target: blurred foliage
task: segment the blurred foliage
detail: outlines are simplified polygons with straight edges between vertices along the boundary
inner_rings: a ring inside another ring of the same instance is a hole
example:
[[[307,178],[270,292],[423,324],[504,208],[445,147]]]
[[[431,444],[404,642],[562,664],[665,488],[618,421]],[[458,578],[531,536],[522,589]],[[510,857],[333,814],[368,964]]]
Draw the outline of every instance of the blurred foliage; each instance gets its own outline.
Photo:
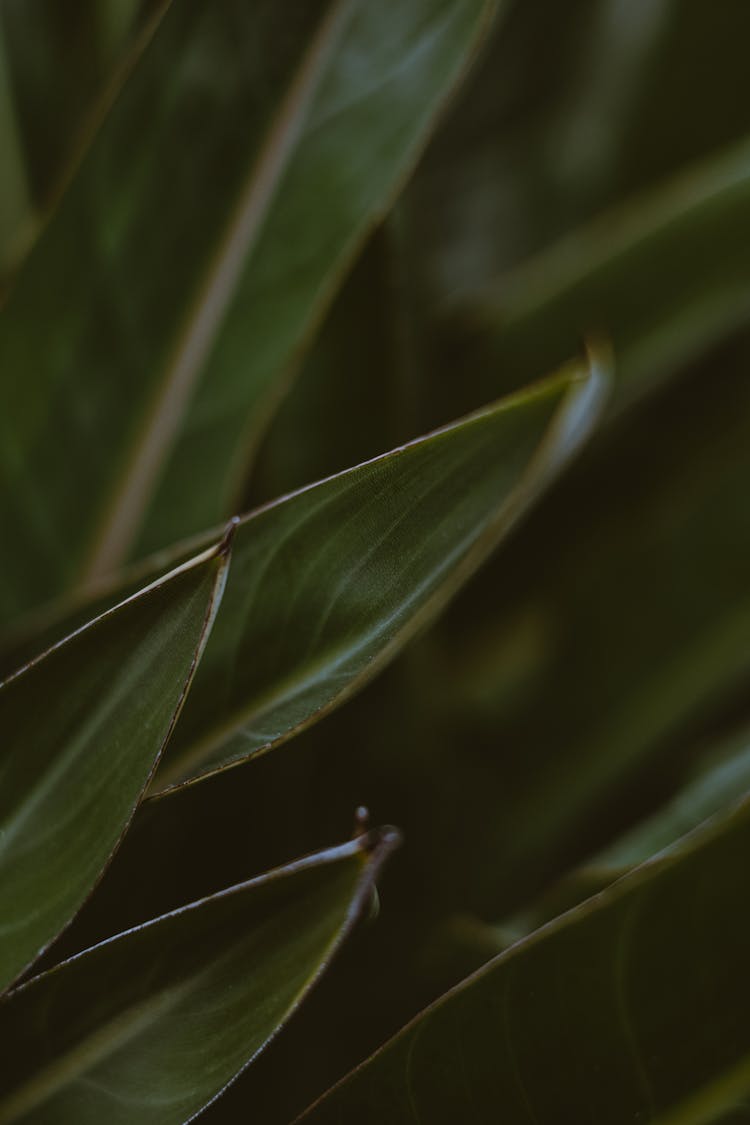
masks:
[[[0,688],[0,717],[13,711],[12,692],[43,696],[50,716],[15,717],[2,768],[37,816],[23,819],[33,843],[47,807],[66,824],[65,763],[75,766],[105,669],[73,660],[108,629],[125,637],[133,601],[91,620],[163,574],[219,543],[221,518],[306,490],[241,521],[216,626],[158,778],[88,902],[73,859],[54,942],[34,971],[47,971],[0,1004],[0,1023],[31,998],[23,1049],[31,1101],[0,1088],[0,1121],[96,1120],[105,1103],[79,1099],[98,1062],[97,1034],[124,1017],[120,993],[63,1041],[54,1020],[31,1011],[62,960],[144,922],[155,968],[142,965],[143,1037],[113,1068],[131,1121],[160,1095],[158,1078],[142,1077],[152,1035],[173,1042],[171,955],[155,919],[312,853],[311,879],[323,879],[330,841],[364,833],[357,806],[403,830],[404,843],[378,882],[379,909],[364,919],[358,879],[318,905],[306,898],[258,920],[260,951],[280,932],[298,973],[324,979],[286,1027],[292,978],[268,968],[269,1027],[226,1025],[208,1065],[201,1105],[268,1043],[202,1120],[288,1123],[435,999],[479,969],[313,1110],[309,1120],[565,1120],[746,1121],[750,1048],[741,982],[748,921],[746,898],[748,757],[750,646],[750,265],[750,111],[742,87],[750,8],[738,0],[711,9],[697,0],[507,0],[494,16],[477,0],[318,3],[295,10],[216,1],[205,25],[196,4],[76,3],[76,20],[48,0],[2,0],[0,48],[0,254],[8,293],[0,325],[2,371],[0,604],[8,625],[0,656],[8,672],[82,625],[84,630]],[[238,256],[229,301],[201,353],[206,271],[221,253]],[[196,349],[195,386],[142,429],[183,339]],[[145,642],[174,693],[196,639],[186,632],[172,656],[156,617]],[[257,248],[234,225],[248,170],[268,209]],[[271,130],[287,123],[288,98],[299,114],[279,176],[257,176]],[[105,955],[85,953],[56,972],[67,987],[95,997]],[[46,761],[65,700],[79,701],[53,767],[20,766],[22,741]],[[113,727],[148,773],[160,750],[115,711]],[[92,566],[96,532],[110,512],[129,538]],[[111,675],[112,699],[149,673],[136,655]],[[614,378],[603,414],[591,387],[611,347]],[[101,798],[97,812],[113,838],[100,842],[102,868],[124,826]],[[266,987],[240,965],[253,942],[232,954],[237,981],[255,997]],[[226,1004],[221,973],[186,1018]],[[50,1077],[68,1056],[86,1060],[69,1090]],[[322,945],[360,919],[333,965]],[[127,460],[146,431],[157,460]],[[234,762],[233,767],[159,793],[164,784]],[[441,617],[426,628],[422,609],[440,589]],[[93,223],[122,239],[105,256]],[[473,543],[497,547],[478,573]],[[397,448],[446,423],[445,436]],[[128,938],[108,947],[127,960]]]

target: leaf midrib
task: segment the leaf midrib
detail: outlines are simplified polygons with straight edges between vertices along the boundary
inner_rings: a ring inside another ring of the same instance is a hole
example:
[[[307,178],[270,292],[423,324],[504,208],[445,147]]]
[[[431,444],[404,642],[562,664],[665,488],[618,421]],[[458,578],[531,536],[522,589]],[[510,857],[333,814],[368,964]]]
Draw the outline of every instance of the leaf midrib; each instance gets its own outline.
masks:
[[[238,197],[236,206],[171,353],[144,424],[113,492],[112,501],[81,572],[80,581],[87,584],[116,569],[124,560],[145,515],[153,489],[173,445],[197,383],[229,307],[248,254],[258,240],[273,203],[275,191],[290,163],[310,108],[312,97],[322,81],[330,55],[340,35],[351,0],[333,0],[293,75],[248,178]]]

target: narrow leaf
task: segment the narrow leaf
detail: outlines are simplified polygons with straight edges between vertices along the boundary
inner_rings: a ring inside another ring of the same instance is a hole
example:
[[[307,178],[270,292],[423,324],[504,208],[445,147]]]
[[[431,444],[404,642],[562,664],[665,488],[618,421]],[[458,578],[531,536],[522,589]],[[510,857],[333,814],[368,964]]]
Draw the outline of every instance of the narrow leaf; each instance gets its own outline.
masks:
[[[219,620],[158,784],[162,787],[250,757],[286,739],[349,696],[374,674],[468,577],[587,436],[599,412],[604,386],[603,371],[575,364],[561,374],[432,435],[299,492],[240,520],[235,540],[232,571]]]
[[[587,439],[598,418],[608,382],[608,359],[602,352],[525,392],[501,401],[442,430],[281,499],[241,518],[233,547],[233,566],[220,623],[180,726],[180,739],[166,778],[169,783],[223,763],[244,758],[286,739],[345,699],[374,674],[460,586]],[[2,667],[13,668],[44,645],[69,632],[185,556],[184,548],[158,554],[114,585],[105,583],[93,598],[66,602],[23,623],[2,654]],[[309,642],[321,614],[330,614],[329,634]],[[214,532],[191,541],[192,552],[209,543]],[[309,572],[306,561],[314,547],[317,561]],[[263,730],[251,730],[262,717]]]
[[[715,748],[708,761],[702,761],[699,768],[690,772],[678,792],[654,812],[558,882],[530,907],[506,920],[494,930],[499,943],[497,949],[528,934],[559,914],[607,887],[639,864],[672,847],[679,846],[681,839],[707,819],[722,812],[741,796],[750,792],[750,751],[748,731],[744,729],[719,748]],[[488,928],[488,937],[494,932]]]
[[[493,7],[492,0],[420,0],[409,4],[340,0],[292,6],[236,0],[173,0],[16,282],[0,324],[0,362],[6,383],[6,408],[0,416],[0,537],[18,546],[4,561],[0,611],[4,616],[116,567],[125,557],[170,543],[231,513],[252,442],[284,385],[290,365],[317,323],[349,262],[416,158],[434,115],[460,72]]]
[[[750,844],[750,806],[746,803],[731,815],[690,837],[678,851],[642,867],[613,887],[510,949],[433,1005],[301,1118],[307,1125],[428,1122],[432,1125],[470,1120],[475,1125],[534,1121],[541,1125],[587,1120],[617,1125],[643,1120],[665,1125],[695,1125],[715,1121],[750,1092],[750,981],[746,969],[750,914],[746,907],[746,858]]]
[[[179,713],[220,600],[228,558],[226,541],[122,603],[27,666],[0,686],[0,989],[10,984],[67,924],[91,890],[125,830]]]
[[[46,215],[95,121],[104,109],[100,99],[110,100],[126,66],[130,52],[138,53],[138,32],[147,32],[147,10],[154,8],[154,0],[72,0],[64,9],[54,0],[3,0],[1,21],[5,37],[6,59],[16,110],[19,139],[27,170],[28,188],[36,222]]]
[[[495,287],[473,297],[466,309],[475,329],[480,328],[492,363],[505,372],[500,385],[510,391],[534,371],[547,369],[560,362],[583,332],[599,330],[609,333],[619,362],[613,405],[622,408],[655,387],[684,363],[745,322],[750,291],[750,272],[742,252],[743,232],[750,231],[750,141],[743,142],[683,173],[643,197],[635,199],[566,236]],[[471,387],[471,394],[487,394],[487,378]]]
[[[746,338],[733,351],[722,350],[669,390],[596,437],[577,464],[468,593],[462,605],[444,619],[439,629],[439,685],[419,738],[434,746],[438,738],[452,768],[434,779],[443,813],[441,842],[425,847],[424,870],[438,870],[441,889],[452,884],[481,916],[498,919],[526,904],[549,884],[611,840],[672,785],[676,789],[706,730],[715,729],[733,700],[743,698],[750,672],[750,601],[746,579],[750,562],[750,510],[743,500],[750,485],[750,387]],[[469,833],[476,851],[503,859],[467,870],[451,842],[456,832]],[[412,823],[409,833],[417,848],[426,834]],[[505,747],[520,748],[510,771]],[[475,810],[469,825],[463,824],[462,804]],[[471,756],[465,753],[467,729],[471,732]],[[477,761],[487,762],[487,773],[475,770]],[[436,869],[434,846],[442,849]]]
[[[677,793],[653,814],[599,853],[590,863],[591,875],[610,873],[613,878],[676,843],[705,820],[719,813],[742,795],[750,792],[750,737],[746,729],[713,754],[708,762],[702,762],[699,770],[693,770]]]
[[[92,948],[15,990],[0,1006],[0,1039],[4,1047],[0,1069],[0,1122],[30,1125],[66,1121],[82,1125],[130,1125],[135,1120],[156,1125],[178,1125],[191,1119],[259,1053],[302,1000],[350,928],[370,893],[375,872],[396,842],[395,832],[384,831],[323,852],[195,903]]]

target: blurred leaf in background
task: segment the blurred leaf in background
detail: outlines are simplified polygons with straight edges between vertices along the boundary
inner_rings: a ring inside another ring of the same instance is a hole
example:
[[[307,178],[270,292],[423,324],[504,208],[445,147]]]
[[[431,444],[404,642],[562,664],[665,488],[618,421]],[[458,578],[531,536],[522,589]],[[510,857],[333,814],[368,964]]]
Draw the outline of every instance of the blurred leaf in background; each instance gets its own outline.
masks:
[[[117,95],[13,286],[0,319],[0,364],[7,373],[9,410],[0,417],[3,472],[11,487],[0,498],[0,533],[35,561],[14,566],[9,557],[2,572],[5,615],[114,569],[129,557],[168,545],[230,514],[253,442],[289,378],[291,366],[353,256],[414,160],[435,111],[456,79],[492,7],[484,0],[439,4],[432,0],[383,8],[343,0],[286,8],[240,2],[211,5],[182,0],[169,6]],[[368,144],[352,159],[352,142],[369,128]],[[40,316],[46,324],[44,337],[30,331]],[[89,502],[77,503],[85,485]]]
[[[749,1118],[745,990],[750,572],[750,111],[743,85],[750,10],[742,0],[577,0],[563,7],[538,0],[449,0],[172,3],[0,1],[0,270],[0,616],[0,775],[8,825],[0,956],[8,981],[45,950],[0,1009],[15,1055],[0,1068],[0,1121],[204,1121],[383,1120],[739,1122]],[[365,833],[366,805],[375,823],[398,823],[405,843],[381,876],[391,833]],[[222,521],[239,514],[232,552],[215,584]]]

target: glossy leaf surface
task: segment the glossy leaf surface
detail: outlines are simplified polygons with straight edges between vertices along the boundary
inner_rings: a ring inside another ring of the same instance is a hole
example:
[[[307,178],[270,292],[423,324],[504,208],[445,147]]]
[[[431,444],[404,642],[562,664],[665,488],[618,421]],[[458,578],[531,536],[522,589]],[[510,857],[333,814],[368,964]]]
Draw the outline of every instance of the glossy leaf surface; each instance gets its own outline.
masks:
[[[180,710],[218,606],[227,564],[225,547],[211,551],[118,606],[54,648],[0,686],[0,987],[6,987],[68,923],[95,883],[126,828]]]
[[[572,369],[430,436],[300,492],[241,520],[235,537],[232,569],[220,617],[159,782],[162,786],[248,757],[284,740],[350,694],[397,650],[430,612],[443,603],[481,561],[587,436],[599,410],[604,384],[601,370]]]
[[[468,1119],[477,1124],[594,1120],[616,1124],[644,1120],[672,1125],[702,1125],[740,1108],[750,1089],[750,1032],[745,1016],[750,995],[745,963],[750,931],[750,913],[746,906],[746,857],[750,842],[750,809],[744,804],[732,815],[687,839],[678,851],[642,867],[613,887],[509,950],[425,1012],[300,1120],[311,1125],[423,1121],[435,1125]]]
[[[749,811],[683,836],[750,787],[750,594],[750,310],[747,268],[750,110],[741,88],[750,4],[729,0],[720,12],[671,0],[533,0],[503,5],[490,39],[481,0],[315,0],[292,6],[242,0],[70,0],[2,0],[8,98],[0,102],[0,228],[24,241],[25,212],[47,199],[110,50],[135,22],[159,11],[129,77],[108,75],[119,95],[29,264],[48,299],[39,305],[14,252],[5,285],[21,363],[0,330],[0,645],[8,672],[216,541],[222,513],[244,511],[226,599],[163,761],[92,893],[34,966],[36,974],[133,927],[147,926],[139,972],[123,972],[90,951],[73,964],[97,965],[90,989],[68,965],[0,1004],[0,1114],[41,1125],[203,1116],[212,1125],[287,1125],[445,992],[517,941],[516,948],[436,1005],[335,1095],[344,1121],[569,1122],[738,1125],[750,1117],[746,889]],[[380,913],[273,1044],[295,1000],[287,992],[318,888],[252,915],[227,907],[216,966],[198,930],[176,942],[165,914],[307,854],[347,835],[360,802],[402,827],[409,845],[379,889]],[[599,390],[580,362],[541,387],[528,383],[574,355],[592,328],[614,344],[615,391],[604,427]],[[434,116],[481,43],[475,71],[433,135]],[[260,1045],[263,1054],[210,1106],[204,1103]],[[283,972],[247,977],[285,947]],[[106,160],[94,160],[115,120],[122,126]],[[78,783],[68,799],[73,822],[90,788]],[[55,243],[52,233],[66,210],[74,232]],[[269,920],[277,905],[286,919],[282,943]],[[108,684],[84,704],[95,721]],[[33,266],[51,239],[59,257]],[[19,1018],[21,996],[41,998]]]
[[[162,547],[231,513],[250,443],[281,391],[281,380],[332,295],[340,275],[413,161],[436,108],[457,76],[492,6],[487,0],[423,0],[374,6],[359,0],[284,6],[269,2],[174,0],[142,53],[11,292],[0,323],[0,361],[6,383],[6,408],[0,416],[1,495],[0,536],[18,546],[4,561],[3,615],[113,568],[131,553]]]
[[[213,1099],[264,1046],[298,1005],[367,901],[376,869],[397,838],[387,830],[323,852],[193,904],[97,946],[17,989],[0,1006],[0,1034],[4,1049],[0,1065],[0,1121],[41,1125],[55,1121],[91,1125],[141,1122],[182,1125]]]

